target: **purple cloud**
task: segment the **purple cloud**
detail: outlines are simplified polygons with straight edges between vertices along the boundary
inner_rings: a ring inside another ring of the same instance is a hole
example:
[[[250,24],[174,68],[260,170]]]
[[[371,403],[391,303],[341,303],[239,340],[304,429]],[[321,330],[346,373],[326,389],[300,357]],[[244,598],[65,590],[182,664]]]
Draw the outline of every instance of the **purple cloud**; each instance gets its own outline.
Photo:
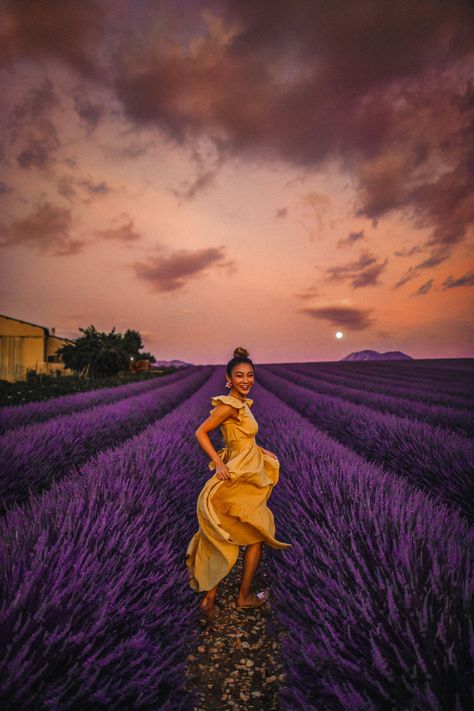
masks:
[[[354,307],[332,306],[326,306],[328,307],[310,308],[299,309],[299,312],[305,313],[313,318],[326,321],[333,326],[353,330],[366,330],[376,321],[370,315],[372,309],[366,309]]]
[[[134,263],[133,267],[138,278],[145,282],[151,284],[153,290],[159,292],[167,292],[179,290],[186,286],[189,280],[200,275],[207,269],[214,266],[233,268],[233,261],[226,261],[224,247],[215,248],[211,247],[193,251],[181,249],[176,251],[169,255],[150,258],[144,263]]]
[[[30,214],[25,217],[16,219],[7,227],[3,225],[0,228],[0,247],[4,247],[20,245],[29,245],[38,250],[39,252],[56,256],[68,256],[80,252],[85,242],[73,239],[71,235],[73,220],[70,209],[52,205],[47,201],[43,201],[34,208]]]

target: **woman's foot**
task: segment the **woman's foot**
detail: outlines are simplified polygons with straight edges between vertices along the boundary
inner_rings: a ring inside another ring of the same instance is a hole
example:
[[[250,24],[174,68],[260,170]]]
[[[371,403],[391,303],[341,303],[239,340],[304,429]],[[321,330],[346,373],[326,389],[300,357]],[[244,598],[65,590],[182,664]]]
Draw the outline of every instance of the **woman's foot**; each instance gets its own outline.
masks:
[[[262,606],[268,601],[269,597],[269,591],[262,591],[257,593],[251,593],[245,597],[239,593],[237,598],[236,605],[239,608],[257,608]]]
[[[212,595],[205,595],[201,601],[199,606],[204,613],[208,618],[216,617],[219,613],[219,608],[215,604],[216,594]]]

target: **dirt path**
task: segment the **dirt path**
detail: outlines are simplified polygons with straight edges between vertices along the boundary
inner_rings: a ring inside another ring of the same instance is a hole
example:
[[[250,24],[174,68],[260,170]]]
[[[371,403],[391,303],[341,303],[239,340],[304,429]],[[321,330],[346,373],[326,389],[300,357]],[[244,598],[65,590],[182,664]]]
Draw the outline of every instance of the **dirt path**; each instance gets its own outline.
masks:
[[[270,600],[260,609],[236,610],[235,603],[240,581],[244,548],[240,548],[239,559],[229,574],[219,584],[216,602],[221,611],[219,617],[210,620],[203,616],[200,620],[200,637],[197,648],[188,657],[186,688],[197,691],[199,703],[192,711],[216,711],[227,709],[246,711],[251,710],[279,710],[278,691],[285,680],[280,655],[281,642],[286,632],[278,622],[272,609],[271,596],[271,572],[268,568],[266,546],[262,545],[262,555],[252,588],[256,592],[265,589],[270,589]],[[200,602],[202,594],[196,596],[196,605]]]

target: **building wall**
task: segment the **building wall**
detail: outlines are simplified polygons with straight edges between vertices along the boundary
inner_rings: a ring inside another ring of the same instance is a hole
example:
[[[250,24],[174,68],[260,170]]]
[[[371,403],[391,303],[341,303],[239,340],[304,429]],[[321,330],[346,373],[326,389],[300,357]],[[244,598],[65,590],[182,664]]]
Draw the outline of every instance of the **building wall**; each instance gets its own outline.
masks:
[[[48,362],[48,356],[53,356],[57,349],[69,341],[55,336],[50,336],[47,328],[5,316],[0,314],[0,379],[12,382],[20,380],[26,380],[28,370],[32,370],[38,373],[49,373],[60,370],[66,374],[70,374],[71,370],[66,370],[61,362]]]

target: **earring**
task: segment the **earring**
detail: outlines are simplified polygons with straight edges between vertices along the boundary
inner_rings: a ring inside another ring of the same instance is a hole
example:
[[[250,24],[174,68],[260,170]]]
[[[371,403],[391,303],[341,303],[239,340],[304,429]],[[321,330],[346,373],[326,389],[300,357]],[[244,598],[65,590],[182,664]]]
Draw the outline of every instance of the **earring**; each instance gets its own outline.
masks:
[[[225,386],[228,388],[232,387],[231,386],[231,383],[228,382],[227,381]]]

